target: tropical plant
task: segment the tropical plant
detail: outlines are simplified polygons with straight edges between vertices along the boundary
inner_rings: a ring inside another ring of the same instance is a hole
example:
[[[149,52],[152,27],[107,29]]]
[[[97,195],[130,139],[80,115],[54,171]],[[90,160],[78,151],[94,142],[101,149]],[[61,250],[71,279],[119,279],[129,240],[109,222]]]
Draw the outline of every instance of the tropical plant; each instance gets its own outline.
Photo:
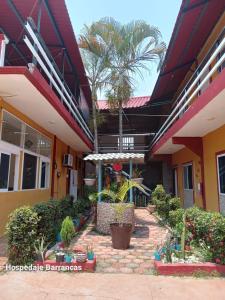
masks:
[[[42,261],[44,261],[45,257],[45,252],[46,252],[48,247],[50,243],[46,243],[45,239],[46,238],[42,236],[41,238],[35,241],[34,246],[35,251],[36,255],[41,257]]]
[[[142,174],[142,170],[141,170],[137,168],[136,167],[133,171],[133,175],[132,173],[133,178],[140,178]]]
[[[133,206],[134,205],[129,203],[125,205],[127,194],[130,189],[135,187],[143,191],[145,190],[137,183],[131,180],[126,180],[119,188],[116,192],[112,190],[105,189],[101,192],[97,194],[99,195],[103,195],[108,197],[112,199],[113,204],[112,205],[113,210],[114,208],[115,216],[115,220],[120,224],[122,223],[124,214],[127,209],[128,208]],[[116,202],[116,206],[115,204]]]
[[[123,149],[122,145],[123,123],[122,115],[123,111],[123,106],[128,100],[132,94],[134,89],[135,75],[138,74],[142,77],[142,70],[146,69],[149,70],[150,66],[149,62],[158,61],[161,66],[166,48],[165,43],[161,41],[161,33],[156,27],[152,26],[141,20],[133,21],[127,24],[123,25],[111,18],[104,18],[96,22],[89,27],[85,26],[85,33],[81,36],[80,43],[80,47],[88,51],[85,52],[88,57],[84,57],[85,66],[89,74],[89,78],[92,88],[92,92],[95,100],[96,94],[96,88],[101,89],[104,85],[111,110],[117,110],[119,114],[119,149],[121,153]]]
[[[72,239],[74,236],[75,231],[74,229],[74,225],[72,219],[68,216],[63,220],[62,227],[60,233],[62,240],[66,248],[68,248]]]
[[[109,65],[109,45],[105,44],[103,40],[97,38],[95,34],[96,30],[96,24],[94,23],[89,27],[85,25],[82,33],[79,38],[79,45],[81,52],[82,57],[85,67],[88,79],[91,87],[92,95],[92,122],[91,127],[93,127],[94,133],[94,145],[95,153],[98,153],[98,125],[102,124],[105,121],[103,115],[99,113],[97,102],[97,95],[103,88],[106,84],[109,75],[108,71]]]

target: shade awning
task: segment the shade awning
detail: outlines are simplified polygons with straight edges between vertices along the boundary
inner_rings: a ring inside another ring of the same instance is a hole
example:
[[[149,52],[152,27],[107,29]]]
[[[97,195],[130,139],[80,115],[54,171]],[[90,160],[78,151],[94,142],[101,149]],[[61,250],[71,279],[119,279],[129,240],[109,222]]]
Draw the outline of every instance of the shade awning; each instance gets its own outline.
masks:
[[[104,154],[90,154],[84,158],[85,161],[89,160],[95,162],[102,161],[106,163],[118,162],[125,163],[130,161],[131,160],[136,163],[144,163],[144,154],[136,153],[108,153]]]

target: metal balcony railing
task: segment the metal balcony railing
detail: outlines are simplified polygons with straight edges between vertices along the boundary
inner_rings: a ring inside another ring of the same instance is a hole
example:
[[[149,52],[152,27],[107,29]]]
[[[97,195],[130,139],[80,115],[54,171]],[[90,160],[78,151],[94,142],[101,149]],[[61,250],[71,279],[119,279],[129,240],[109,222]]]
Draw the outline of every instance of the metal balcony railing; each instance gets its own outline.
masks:
[[[175,106],[169,116],[163,124],[152,140],[151,146],[152,148],[174,123],[178,119],[182,117],[184,113],[188,110],[192,102],[194,102],[197,98],[206,88],[213,80],[213,75],[224,67],[225,57],[225,42],[224,31],[223,29],[221,40],[214,44],[195,72],[182,91],[175,102]]]
[[[79,107],[77,107],[77,102],[65,81],[62,79],[63,77],[58,68],[47,47],[44,42],[36,32],[34,27],[34,23],[29,19],[25,25],[26,32],[30,36],[24,35],[24,41],[27,46],[43,71],[49,80],[51,86],[53,86],[60,98],[60,99],[69,112],[70,112],[74,119],[92,142],[93,142],[93,136],[84,118],[79,110]]]

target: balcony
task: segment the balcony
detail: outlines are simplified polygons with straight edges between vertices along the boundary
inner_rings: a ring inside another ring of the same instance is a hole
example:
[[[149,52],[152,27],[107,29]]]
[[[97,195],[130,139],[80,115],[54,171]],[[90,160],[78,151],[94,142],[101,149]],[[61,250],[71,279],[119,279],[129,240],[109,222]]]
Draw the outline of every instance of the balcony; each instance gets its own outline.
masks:
[[[217,86],[220,80],[220,89],[218,89],[218,93],[224,89],[225,85],[223,84],[224,80],[225,58],[225,31],[224,29],[218,40],[213,45],[179,95],[174,102],[171,113],[153,138],[151,145],[151,149],[153,153],[159,152],[164,153],[173,153],[171,137],[175,135],[180,136],[201,136],[214,129],[213,126],[207,126],[204,120],[216,120],[214,127],[219,126],[221,122],[221,116],[217,115],[220,109],[222,109],[222,101],[215,102],[213,108],[208,107],[208,112],[206,106],[210,101],[215,99],[217,95],[216,94],[208,101],[209,93],[213,94],[216,90]],[[168,144],[163,151],[159,151],[159,148],[163,146],[166,142]],[[204,112],[202,110],[202,118],[199,110],[206,108]],[[195,118],[198,112],[198,121],[193,119]],[[209,112],[210,110],[215,115],[211,116]],[[194,124],[192,125],[186,126],[188,122]],[[202,102],[207,102],[204,106]],[[203,105],[200,107],[200,102]],[[205,130],[202,128],[206,126]],[[201,120],[204,122],[199,122]]]

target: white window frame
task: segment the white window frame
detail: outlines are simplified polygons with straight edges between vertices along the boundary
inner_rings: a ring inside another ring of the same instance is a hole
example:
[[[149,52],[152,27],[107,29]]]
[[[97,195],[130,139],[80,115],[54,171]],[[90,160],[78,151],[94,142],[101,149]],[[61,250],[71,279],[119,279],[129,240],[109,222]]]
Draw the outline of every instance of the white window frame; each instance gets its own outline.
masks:
[[[194,190],[194,175],[193,177],[194,172],[194,168],[193,163],[186,163],[188,164],[183,164],[183,189],[187,191]],[[186,167],[188,167],[191,166],[192,168],[192,189],[188,188],[189,189],[185,188],[185,171],[184,171]]]
[[[218,191],[219,195],[225,196],[225,193],[222,193],[221,190],[220,181],[219,166],[219,159],[220,157],[224,157],[225,155],[225,153],[217,155],[217,171],[218,185]]]
[[[48,189],[49,189],[50,185],[50,159],[46,158],[48,157],[40,157],[39,164],[39,180],[38,185],[39,189],[43,190]],[[46,163],[47,164],[48,164],[47,174],[46,183],[45,181],[46,185],[45,187],[41,187],[41,178],[42,166],[42,162]]]
[[[13,192],[18,191],[19,172],[19,165],[20,151],[18,147],[14,145],[0,140],[0,154],[3,153],[10,155],[10,162],[9,166],[10,168],[11,160],[11,156],[13,153],[16,157],[15,164],[14,184],[13,191],[8,191],[8,189],[0,189],[0,192]],[[9,177],[9,174],[8,175]]]

